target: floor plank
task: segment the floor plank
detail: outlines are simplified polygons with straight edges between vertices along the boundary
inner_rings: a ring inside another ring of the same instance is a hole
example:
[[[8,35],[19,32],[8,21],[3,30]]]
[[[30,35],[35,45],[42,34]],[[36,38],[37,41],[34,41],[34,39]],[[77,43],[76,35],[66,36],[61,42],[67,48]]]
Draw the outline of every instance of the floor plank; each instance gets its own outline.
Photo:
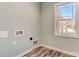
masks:
[[[41,46],[39,47],[38,47],[30,52],[26,54],[23,56],[21,57],[77,57],[75,56],[71,56],[73,55],[66,54],[62,52],[54,50],[55,49],[51,49]]]

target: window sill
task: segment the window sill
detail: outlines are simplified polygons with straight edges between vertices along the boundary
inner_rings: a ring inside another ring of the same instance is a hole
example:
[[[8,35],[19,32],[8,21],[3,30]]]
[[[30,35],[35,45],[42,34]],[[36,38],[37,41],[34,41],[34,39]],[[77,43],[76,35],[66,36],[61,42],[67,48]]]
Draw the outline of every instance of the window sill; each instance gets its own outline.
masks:
[[[64,34],[59,34],[55,33],[55,36],[60,37],[68,38],[72,38],[79,39],[79,36],[77,34],[76,36],[72,35],[64,35],[66,34],[62,35]]]

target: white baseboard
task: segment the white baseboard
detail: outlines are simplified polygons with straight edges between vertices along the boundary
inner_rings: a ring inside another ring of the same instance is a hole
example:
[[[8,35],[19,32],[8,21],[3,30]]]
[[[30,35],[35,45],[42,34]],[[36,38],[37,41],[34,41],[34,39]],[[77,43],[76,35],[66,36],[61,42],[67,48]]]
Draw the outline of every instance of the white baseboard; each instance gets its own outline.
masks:
[[[36,45],[38,46],[33,46],[31,49],[27,50],[26,50],[20,54],[14,57],[20,57],[28,53],[34,49],[42,45]]]
[[[67,54],[74,56],[79,57],[79,54],[76,54],[76,53],[65,50],[60,49],[55,47],[52,47],[47,45],[41,44],[41,46],[45,47],[56,50]]]
[[[54,47],[49,46],[47,45],[41,44],[36,46],[35,46],[28,50],[27,50],[16,56],[14,57],[20,57],[28,53],[34,49],[40,46],[46,47],[52,49],[65,53],[70,55],[77,56],[78,58],[79,55],[75,53],[68,51],[64,50]]]

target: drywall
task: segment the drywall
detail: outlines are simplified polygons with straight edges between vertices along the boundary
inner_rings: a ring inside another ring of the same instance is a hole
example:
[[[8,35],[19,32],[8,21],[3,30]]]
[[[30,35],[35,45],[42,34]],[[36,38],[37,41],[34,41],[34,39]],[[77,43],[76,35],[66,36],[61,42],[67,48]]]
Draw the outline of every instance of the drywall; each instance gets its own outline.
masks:
[[[41,43],[46,45],[59,48],[65,50],[73,52],[79,54],[79,39],[72,38],[62,37],[58,37],[54,35],[54,14],[55,10],[54,9],[54,4],[56,3],[50,2],[45,2],[43,3],[42,4],[42,20],[41,27],[42,25],[41,32]]]
[[[40,22],[39,18],[40,20],[39,14],[40,16],[39,8],[40,10],[40,6],[39,3],[31,3],[33,2],[27,3],[13,3],[9,2],[11,3],[0,3],[0,31],[8,31],[9,33],[9,37],[5,38],[0,38],[0,56],[2,57],[6,57],[17,56],[15,55],[19,54],[25,50],[27,50],[31,48],[32,46],[32,41],[29,40],[29,37],[32,36],[33,36],[34,39],[39,39],[40,35]],[[26,35],[16,36],[15,35],[15,30],[24,30],[24,34]]]

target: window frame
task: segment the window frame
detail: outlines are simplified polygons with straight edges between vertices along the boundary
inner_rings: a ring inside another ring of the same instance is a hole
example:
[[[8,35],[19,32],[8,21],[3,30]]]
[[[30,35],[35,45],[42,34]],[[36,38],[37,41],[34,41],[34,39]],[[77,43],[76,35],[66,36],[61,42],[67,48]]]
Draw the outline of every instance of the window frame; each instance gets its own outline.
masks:
[[[79,7],[78,5],[79,5],[78,3],[74,2],[75,3],[75,17],[76,21],[75,22],[75,26],[76,36],[70,35],[71,36],[67,35],[58,33],[57,28],[57,24],[56,26],[57,22],[56,24],[57,20],[57,6],[66,4],[73,3],[73,2],[58,2],[53,6],[55,7],[54,12],[55,10],[54,14],[55,18],[54,23],[54,35],[57,36],[67,37],[72,38],[79,38],[79,32],[78,34],[79,30],[79,27],[78,29],[79,25],[79,19],[78,21],[79,17],[78,18],[79,13],[78,12],[79,8],[76,7]]]

